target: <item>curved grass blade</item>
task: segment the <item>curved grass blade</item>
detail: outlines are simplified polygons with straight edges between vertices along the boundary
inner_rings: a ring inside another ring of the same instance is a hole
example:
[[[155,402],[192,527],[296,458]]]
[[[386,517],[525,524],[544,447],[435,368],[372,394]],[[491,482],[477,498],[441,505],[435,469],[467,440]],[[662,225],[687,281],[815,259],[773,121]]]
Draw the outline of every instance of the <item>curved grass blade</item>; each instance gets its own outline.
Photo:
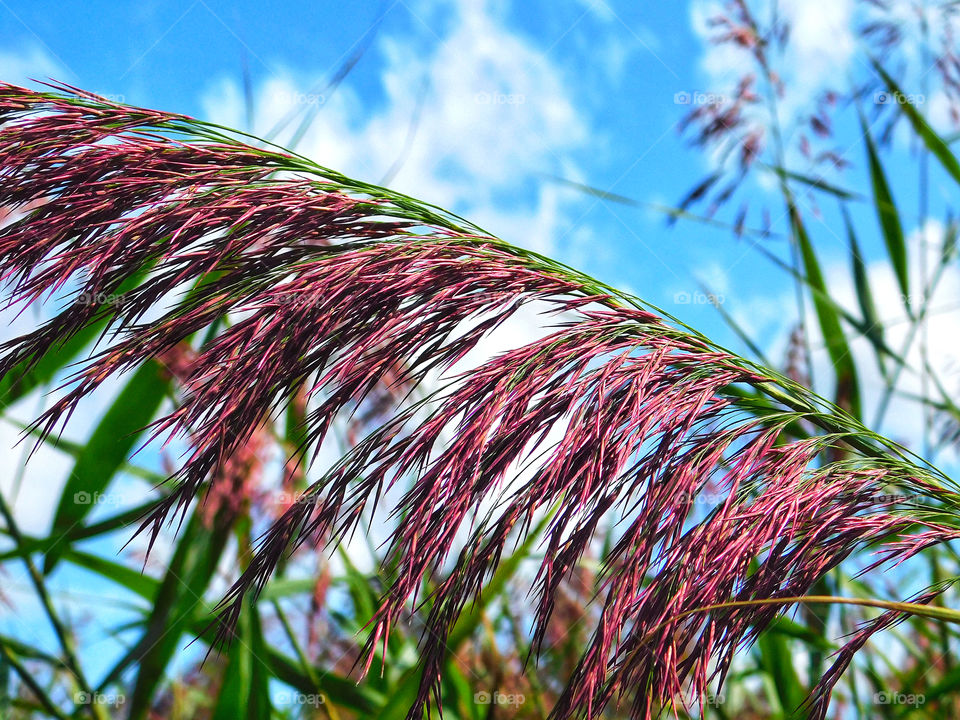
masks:
[[[89,437],[68,477],[55,513],[51,532],[53,536],[66,537],[72,529],[81,524],[103,495],[119,470],[123,467],[135,445],[169,393],[171,382],[159,362],[152,361],[138,368]],[[52,547],[45,557],[43,571],[47,575],[54,569],[60,557],[70,546],[65,542]]]
[[[956,182],[960,183],[960,162],[955,155],[949,148],[947,143],[927,122],[912,103],[906,100],[908,96],[903,93],[896,82],[875,59],[871,59],[871,63],[886,85],[891,95],[902,100],[892,104],[907,117],[916,133],[931,152],[938,160],[944,169]]]
[[[886,343],[884,336],[884,326],[877,312],[866,267],[856,235],[853,224],[845,204],[842,211],[850,249],[851,267],[857,298],[863,321],[864,330],[863,335],[869,340],[875,351],[875,355],[881,375],[886,379],[887,373],[886,365],[883,360]]]
[[[829,295],[818,259],[800,215],[793,201],[789,199],[788,206],[789,217],[795,240],[798,244],[803,262],[806,278],[811,286],[821,294],[813,294],[813,301],[815,310],[833,368],[835,379],[835,402],[857,418],[862,417],[862,411],[856,365],[842,328],[839,316],[833,304],[822,299]]]
[[[891,192],[882,163],[877,152],[866,117],[860,112],[860,121],[867,154],[873,193],[873,201],[890,260],[902,293],[901,300],[908,314],[912,315],[912,306],[910,296],[908,257],[901,219]]]

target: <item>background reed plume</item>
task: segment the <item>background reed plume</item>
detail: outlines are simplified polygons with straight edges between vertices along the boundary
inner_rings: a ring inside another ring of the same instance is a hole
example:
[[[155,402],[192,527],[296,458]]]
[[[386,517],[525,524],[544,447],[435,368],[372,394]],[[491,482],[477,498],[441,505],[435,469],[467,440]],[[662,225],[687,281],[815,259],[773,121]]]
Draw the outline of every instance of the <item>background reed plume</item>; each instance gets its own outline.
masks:
[[[175,382],[175,404],[150,423],[149,441],[180,441],[190,447],[141,521],[153,544],[202,492],[218,509],[207,523],[227,522],[229,497],[249,479],[270,420],[299,407],[298,440],[288,449],[287,472],[304,472],[337,421],[356,413],[366,418],[353,445],[274,520],[250,553],[219,608],[219,638],[230,639],[278,566],[306,541],[338,546],[360,531],[373,506],[386,502],[395,520],[384,565],[385,586],[372,610],[360,665],[365,672],[385,659],[390,632],[416,608],[424,610],[418,676],[407,717],[420,718],[426,704],[441,705],[442,673],[457,626],[513,547],[533,532],[543,552],[530,589],[532,672],[558,606],[586,555],[600,554],[589,633],[549,712],[552,718],[596,717],[610,703],[627,708],[631,717],[652,718],[673,707],[702,705],[720,688],[738,653],[795,604],[825,601],[805,596],[853,553],[877,551],[870,567],[895,564],[958,534],[956,483],[787,377],[736,356],[652,307],[539,255],[519,249],[438,208],[342,176],[300,157],[182,116],[116,105],[67,87],[44,93],[0,85],[0,197],[10,212],[0,232],[0,273],[10,309],[42,305],[49,316],[34,330],[0,347],[0,376],[5,384],[28,383],[46,358],[94,327],[99,341],[27,431],[39,443],[66,424],[79,403],[110,379],[163,360]],[[926,606],[946,586],[940,585],[905,603],[871,601],[888,612],[850,639],[811,697],[810,717],[825,717],[831,690],[855,653],[874,633],[916,613],[951,619],[949,612]],[[530,303],[552,318],[550,334],[463,370],[461,360],[519,309]],[[598,550],[597,533],[610,525],[613,541]]]

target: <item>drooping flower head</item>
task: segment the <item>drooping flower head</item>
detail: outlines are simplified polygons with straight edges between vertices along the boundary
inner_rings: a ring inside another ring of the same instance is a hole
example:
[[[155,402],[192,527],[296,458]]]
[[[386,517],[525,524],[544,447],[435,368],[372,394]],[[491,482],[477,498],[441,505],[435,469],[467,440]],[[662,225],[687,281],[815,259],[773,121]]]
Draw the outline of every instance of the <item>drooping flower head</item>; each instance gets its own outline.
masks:
[[[153,438],[184,438],[191,448],[169,480],[171,492],[143,522],[154,537],[204,489],[213,498],[268,419],[294,402],[304,413],[303,443],[288,464],[289,474],[306,467],[333,427],[373,397],[365,433],[276,520],[221,606],[224,633],[236,619],[244,595],[260,590],[286,552],[316,537],[336,545],[356,530],[366,511],[392,497],[395,522],[386,563],[388,587],[371,622],[366,668],[411,603],[430,603],[422,642],[423,682],[409,717],[418,717],[438,687],[451,629],[512,544],[546,516],[542,561],[531,590],[534,647],[542,646],[560,594],[601,528],[614,527],[616,540],[602,558],[596,618],[584,651],[551,715],[557,718],[592,717],[610,702],[627,703],[635,717],[652,717],[682,698],[701,698],[729,670],[734,654],[854,552],[879,545],[893,563],[956,534],[943,508],[957,506],[951,482],[790,380],[731,354],[644,304],[550,260],[518,249],[439,209],[345,177],[278,149],[255,148],[197,120],[80,98],[0,86],[0,194],[14,214],[0,230],[0,271],[10,307],[21,308],[56,297],[65,303],[34,331],[0,346],[0,377],[24,377],[41,358],[92,325],[101,327],[100,340],[34,425],[43,434],[54,431],[104,381],[154,358],[178,358],[179,403],[151,426]],[[551,333],[462,372],[457,364],[518,309],[533,302],[547,309]],[[419,596],[425,576],[440,578],[427,599]],[[826,698],[846,659],[820,688]],[[427,394],[413,403],[403,400],[414,387]],[[891,486],[911,500],[890,499]]]

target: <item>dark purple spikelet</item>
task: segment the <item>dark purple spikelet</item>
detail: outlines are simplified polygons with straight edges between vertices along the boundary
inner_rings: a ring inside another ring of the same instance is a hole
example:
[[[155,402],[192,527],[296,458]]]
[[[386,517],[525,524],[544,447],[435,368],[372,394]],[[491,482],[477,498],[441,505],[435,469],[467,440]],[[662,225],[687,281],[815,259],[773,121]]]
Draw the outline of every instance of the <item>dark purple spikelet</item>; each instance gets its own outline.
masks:
[[[378,424],[276,520],[222,606],[226,633],[246,593],[260,591],[285,553],[317,537],[340,543],[393,486],[402,487],[387,563],[392,570],[366,646],[367,666],[421,590],[425,574],[437,577],[422,640],[423,683],[409,717],[417,718],[438,688],[450,631],[512,544],[549,512],[542,559],[532,588],[535,650],[541,648],[560,592],[602,528],[617,525],[616,542],[602,561],[597,623],[551,717],[594,717],[608,702],[627,704],[636,718],[655,717],[681,698],[702,698],[727,672],[735,654],[792,604],[779,599],[800,596],[853,553],[878,545],[892,563],[957,534],[936,509],[957,504],[946,478],[910,463],[902,452],[789,380],[738,358],[626,297],[547,259],[519,250],[436,208],[347,178],[281,151],[253,148],[188,118],[0,85],[0,193],[11,214],[0,229],[0,270],[10,307],[23,308],[56,295],[67,303],[39,328],[0,347],[0,376],[18,376],[90,324],[104,323],[101,339],[35,426],[51,433],[105,380],[154,358],[190,355],[174,369],[182,394],[176,409],[154,422],[153,437],[184,437],[191,448],[171,480],[172,494],[143,523],[155,539],[172,513],[184,513],[198,493],[216,483],[265,420],[294,401],[306,408],[306,441],[292,464],[307,463],[337,421],[374,395]],[[452,377],[456,364],[523,305],[537,301],[557,318],[552,333]],[[412,405],[378,388],[413,388],[446,371],[446,384]],[[821,715],[852,651],[852,646],[820,685],[814,707]],[[912,499],[902,504],[884,493],[892,486]],[[769,604],[722,608],[718,604],[755,600]]]

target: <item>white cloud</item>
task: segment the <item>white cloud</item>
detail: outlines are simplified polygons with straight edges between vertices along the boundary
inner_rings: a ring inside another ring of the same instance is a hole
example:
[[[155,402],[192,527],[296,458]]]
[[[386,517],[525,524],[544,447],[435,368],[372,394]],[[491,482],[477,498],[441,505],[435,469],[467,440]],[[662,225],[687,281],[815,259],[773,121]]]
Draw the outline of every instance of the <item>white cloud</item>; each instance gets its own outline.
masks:
[[[697,280],[713,293],[723,295],[729,294],[730,288],[730,280],[728,268],[716,261],[712,261],[705,264],[698,268],[696,273]]]
[[[375,109],[346,82],[329,98],[309,98],[309,85],[291,75],[269,79],[258,89],[256,131],[264,133],[300,103],[316,102],[319,107],[315,121],[297,149],[322,164],[369,181],[380,182],[401,155],[405,159],[390,186],[462,214],[510,240],[539,250],[549,250],[563,214],[557,191],[534,181],[539,173],[559,172],[569,167],[569,153],[594,139],[560,68],[528,41],[507,28],[485,2],[475,2],[459,6],[438,43],[428,34],[425,38],[432,48],[424,52],[424,37],[385,36],[378,43],[385,64],[380,78],[385,102]],[[235,83],[223,80],[203,99],[207,116],[229,125],[242,122],[242,98]],[[408,148],[407,139],[418,102],[423,102],[418,129]]]
[[[956,312],[960,304],[960,276],[951,265],[945,271],[930,301],[926,328],[929,362],[948,392],[955,392],[960,385],[960,353],[955,340],[960,327]],[[908,368],[902,372],[898,385],[900,393],[893,396],[882,427],[875,429],[918,450],[923,447],[923,413],[920,404],[908,396],[919,396],[922,389],[920,370],[923,366],[919,342],[915,340],[906,358]],[[904,346],[910,326],[899,287],[887,260],[879,259],[868,264],[868,276],[878,316],[885,325],[885,339],[889,347],[898,352]],[[856,360],[864,405],[864,420],[870,426],[885,388],[885,382],[879,372],[872,347],[865,338],[852,339],[851,348]],[[919,271],[921,246],[926,247],[928,269],[936,268],[940,258],[939,246],[943,241],[945,229],[941,222],[931,220],[924,228],[922,245],[918,228],[907,239],[908,247],[914,249],[911,255],[911,303],[916,310],[921,305],[923,284]],[[825,268],[825,277],[833,299],[854,314],[860,316],[849,266],[839,262]],[[815,354],[815,372],[821,391],[832,376],[829,359],[823,349]],[[817,334],[814,344],[823,348],[822,338]],[[935,386],[930,384],[929,389],[936,400]],[[814,318],[810,306],[807,317]]]
[[[44,81],[52,79],[62,80],[73,74],[63,64],[37,45],[29,45],[25,51],[13,52],[8,50],[0,51],[0,81],[21,85],[26,85],[33,80]]]
[[[856,46],[853,0],[786,0],[778,5],[781,17],[791,28],[786,55],[776,67],[786,87],[786,94],[780,101],[781,116],[785,118],[793,117],[798,110],[808,105],[823,90],[845,80]],[[719,32],[710,23],[711,19],[726,14],[723,4],[715,0],[693,0],[691,7],[691,21],[694,31],[705,47],[700,66],[711,86],[701,90],[719,92],[730,90],[744,75],[758,72],[749,50],[731,43],[716,44],[711,41]],[[766,5],[758,4],[761,21],[768,11]]]
[[[12,506],[14,517],[22,532],[30,536],[43,537],[49,533],[55,508],[55,500],[59,498],[71,464],[70,457],[45,446],[40,448],[31,458],[21,482],[17,485],[17,471],[24,456],[24,451],[33,448],[30,439],[18,444],[21,437],[19,429],[4,422],[0,427],[0,446],[3,450],[7,470],[0,479],[0,491]]]
[[[793,69],[792,78],[785,78],[794,90],[813,94],[845,77],[845,71],[853,57],[856,44],[854,26],[854,0],[787,0],[779,6],[791,29],[788,50],[790,54],[784,63],[787,68]]]
[[[331,97],[309,98],[311,83],[291,73],[269,79],[257,88],[255,132],[265,133],[299,104],[315,102],[316,119],[296,149],[323,165],[378,184],[401,156],[404,160],[390,187],[456,212],[511,242],[542,252],[555,252],[558,240],[577,220],[575,201],[585,202],[583,196],[540,180],[541,172],[576,177],[581,175],[571,157],[572,151],[599,142],[560,67],[527,39],[507,28],[499,4],[477,0],[457,5],[446,23],[431,23],[441,34],[383,36],[376,46],[384,63],[379,78],[383,97],[374,108],[354,87],[349,77]],[[453,370],[465,370],[500,352],[530,343],[550,331],[544,327],[558,318],[538,316],[539,307],[522,309]],[[226,80],[213,87],[203,101],[208,118],[234,127],[243,123],[243,95],[235,82]],[[421,3],[414,7],[419,17],[433,20],[436,13],[451,10]],[[419,102],[423,103],[416,135],[408,146],[411,123]],[[363,557],[356,538],[346,546],[353,557]],[[583,238],[574,227],[569,241],[575,246]],[[385,538],[374,532],[374,543]]]
[[[918,334],[906,358],[908,369],[902,371],[881,427],[872,427],[880,400],[886,391],[886,382],[880,373],[872,344],[845,323],[844,327],[857,368],[865,425],[917,451],[922,451],[924,435],[924,414],[922,406],[915,398],[920,396],[923,388],[919,369],[923,367]],[[796,325],[795,297],[789,277],[784,273],[782,283],[771,284],[770,292],[748,296],[729,291],[727,309],[749,337],[760,342],[767,338],[773,338],[763,349],[769,361],[784,368],[790,334]],[[957,312],[960,307],[960,274],[952,264],[947,266],[929,302],[926,324],[927,356],[946,392],[955,394],[960,388],[960,349],[955,341],[960,329]],[[904,346],[911,326],[902,299],[902,294],[888,259],[879,257],[867,262],[867,272],[877,314],[882,323],[886,345],[898,353]],[[924,227],[922,242],[920,229],[914,229],[906,239],[910,254],[911,303],[915,311],[921,306],[924,281],[920,274],[920,248],[925,246],[928,280],[940,261],[940,249],[946,230],[941,222],[932,219]],[[814,387],[819,394],[832,400],[834,373],[819,327],[814,307],[807,296],[804,310],[813,354]],[[833,300],[855,317],[861,316],[849,262],[845,257],[823,264],[825,281]],[[706,265],[701,270],[701,278],[711,278],[716,287],[723,287],[723,274],[714,266]],[[945,448],[939,459],[954,463],[960,456],[958,449]],[[930,382],[927,390],[933,400],[939,400],[935,383]],[[894,365],[888,359],[887,366],[891,371]]]

